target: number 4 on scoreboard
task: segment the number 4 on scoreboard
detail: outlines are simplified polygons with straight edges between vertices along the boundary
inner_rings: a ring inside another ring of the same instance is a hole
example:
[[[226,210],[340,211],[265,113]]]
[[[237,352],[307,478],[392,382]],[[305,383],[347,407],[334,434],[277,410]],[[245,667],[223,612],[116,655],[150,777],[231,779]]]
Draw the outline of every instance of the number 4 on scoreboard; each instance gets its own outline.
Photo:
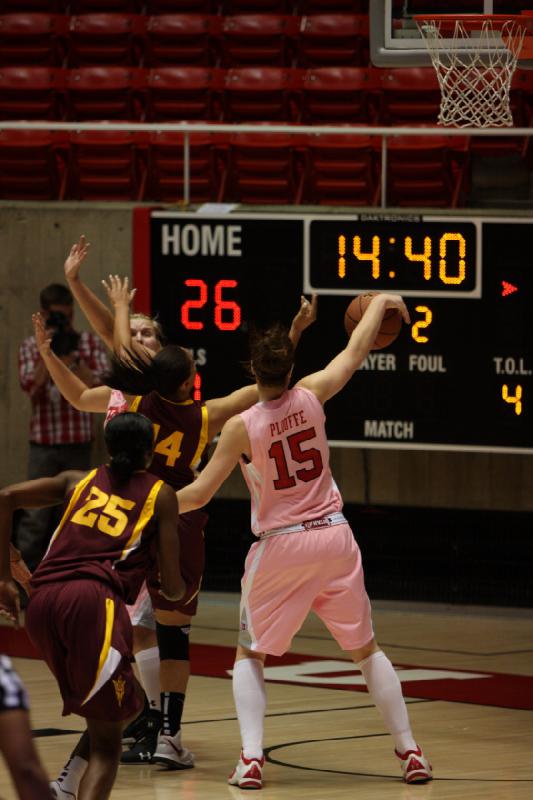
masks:
[[[509,394],[509,388],[507,384],[502,384],[502,397],[504,401],[513,405],[516,416],[522,414],[522,387],[519,383],[516,387],[514,395]]]

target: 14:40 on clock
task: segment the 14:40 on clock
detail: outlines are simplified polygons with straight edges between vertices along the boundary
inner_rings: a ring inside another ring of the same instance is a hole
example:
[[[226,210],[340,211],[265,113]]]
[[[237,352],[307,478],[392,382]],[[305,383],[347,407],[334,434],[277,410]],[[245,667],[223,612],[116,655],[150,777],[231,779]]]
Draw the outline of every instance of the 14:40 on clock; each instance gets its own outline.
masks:
[[[475,222],[451,219],[442,221],[379,221],[311,220],[309,235],[309,253],[310,285],[322,293],[351,293],[364,290],[387,291],[414,296],[466,295],[475,296],[479,294],[478,230]]]

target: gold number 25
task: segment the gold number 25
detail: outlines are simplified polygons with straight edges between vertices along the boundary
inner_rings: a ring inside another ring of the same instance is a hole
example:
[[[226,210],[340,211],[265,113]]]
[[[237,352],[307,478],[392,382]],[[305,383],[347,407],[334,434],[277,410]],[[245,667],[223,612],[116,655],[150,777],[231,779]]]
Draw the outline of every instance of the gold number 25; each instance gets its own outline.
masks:
[[[95,486],[92,486],[87,502],[73,515],[72,522],[91,528],[95,526],[103,533],[115,537],[119,536],[124,532],[129,519],[122,509],[129,511],[135,506],[135,502],[115,495],[110,496]],[[92,509],[103,509],[98,514]]]

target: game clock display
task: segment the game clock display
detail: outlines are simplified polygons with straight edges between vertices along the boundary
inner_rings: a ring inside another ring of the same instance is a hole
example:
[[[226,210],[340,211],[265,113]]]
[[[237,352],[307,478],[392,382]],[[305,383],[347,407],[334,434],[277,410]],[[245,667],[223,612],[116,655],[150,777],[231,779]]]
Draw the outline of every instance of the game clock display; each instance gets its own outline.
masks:
[[[328,437],[333,445],[377,448],[533,452],[533,327],[531,323],[533,268],[530,243],[533,238],[533,221],[526,218],[483,218],[399,215],[365,216],[227,214],[218,216],[151,211],[146,258],[150,265],[149,282],[134,274],[141,306],[158,316],[170,341],[192,348],[198,369],[194,396],[205,399],[223,396],[250,381],[246,368],[250,332],[279,319],[288,324],[299,306],[301,293],[318,293],[318,320],[303,334],[296,356],[295,379],[322,367],[345,346],[344,311],[356,294],[374,291],[403,294],[412,318],[389,348],[372,351],[346,387],[326,404]]]
[[[399,293],[405,296],[480,296],[480,262],[477,257],[480,224],[452,218],[439,220],[411,221],[407,220],[377,221],[373,219],[351,220],[310,220],[308,242],[309,285],[313,290],[332,295],[353,295],[354,291],[366,290]]]

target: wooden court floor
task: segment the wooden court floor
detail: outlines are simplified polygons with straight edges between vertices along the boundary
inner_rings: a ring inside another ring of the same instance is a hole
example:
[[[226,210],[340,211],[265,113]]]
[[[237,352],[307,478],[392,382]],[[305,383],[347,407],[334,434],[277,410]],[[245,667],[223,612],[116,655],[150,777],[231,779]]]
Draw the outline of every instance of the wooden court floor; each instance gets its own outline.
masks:
[[[376,602],[374,606],[374,624],[378,640],[399,670],[415,735],[434,765],[435,781],[425,786],[404,786],[390,741],[379,715],[358,683],[358,677],[318,619],[311,616],[293,643],[291,658],[268,663],[265,787],[260,796],[268,800],[348,800],[532,800],[533,787],[533,610],[462,609]],[[205,592],[193,632],[193,672],[184,714],[184,741],[196,756],[196,768],[181,772],[167,772],[153,765],[120,767],[112,798],[116,800],[216,800],[240,797],[242,792],[224,782],[239,752],[239,736],[228,672],[231,667],[238,611],[238,596]],[[79,717],[61,717],[59,695],[47,668],[39,661],[17,658],[13,661],[26,683],[32,704],[32,722],[41,756],[51,776],[55,777],[84,725]],[[5,770],[0,764],[0,799],[16,799]]]

